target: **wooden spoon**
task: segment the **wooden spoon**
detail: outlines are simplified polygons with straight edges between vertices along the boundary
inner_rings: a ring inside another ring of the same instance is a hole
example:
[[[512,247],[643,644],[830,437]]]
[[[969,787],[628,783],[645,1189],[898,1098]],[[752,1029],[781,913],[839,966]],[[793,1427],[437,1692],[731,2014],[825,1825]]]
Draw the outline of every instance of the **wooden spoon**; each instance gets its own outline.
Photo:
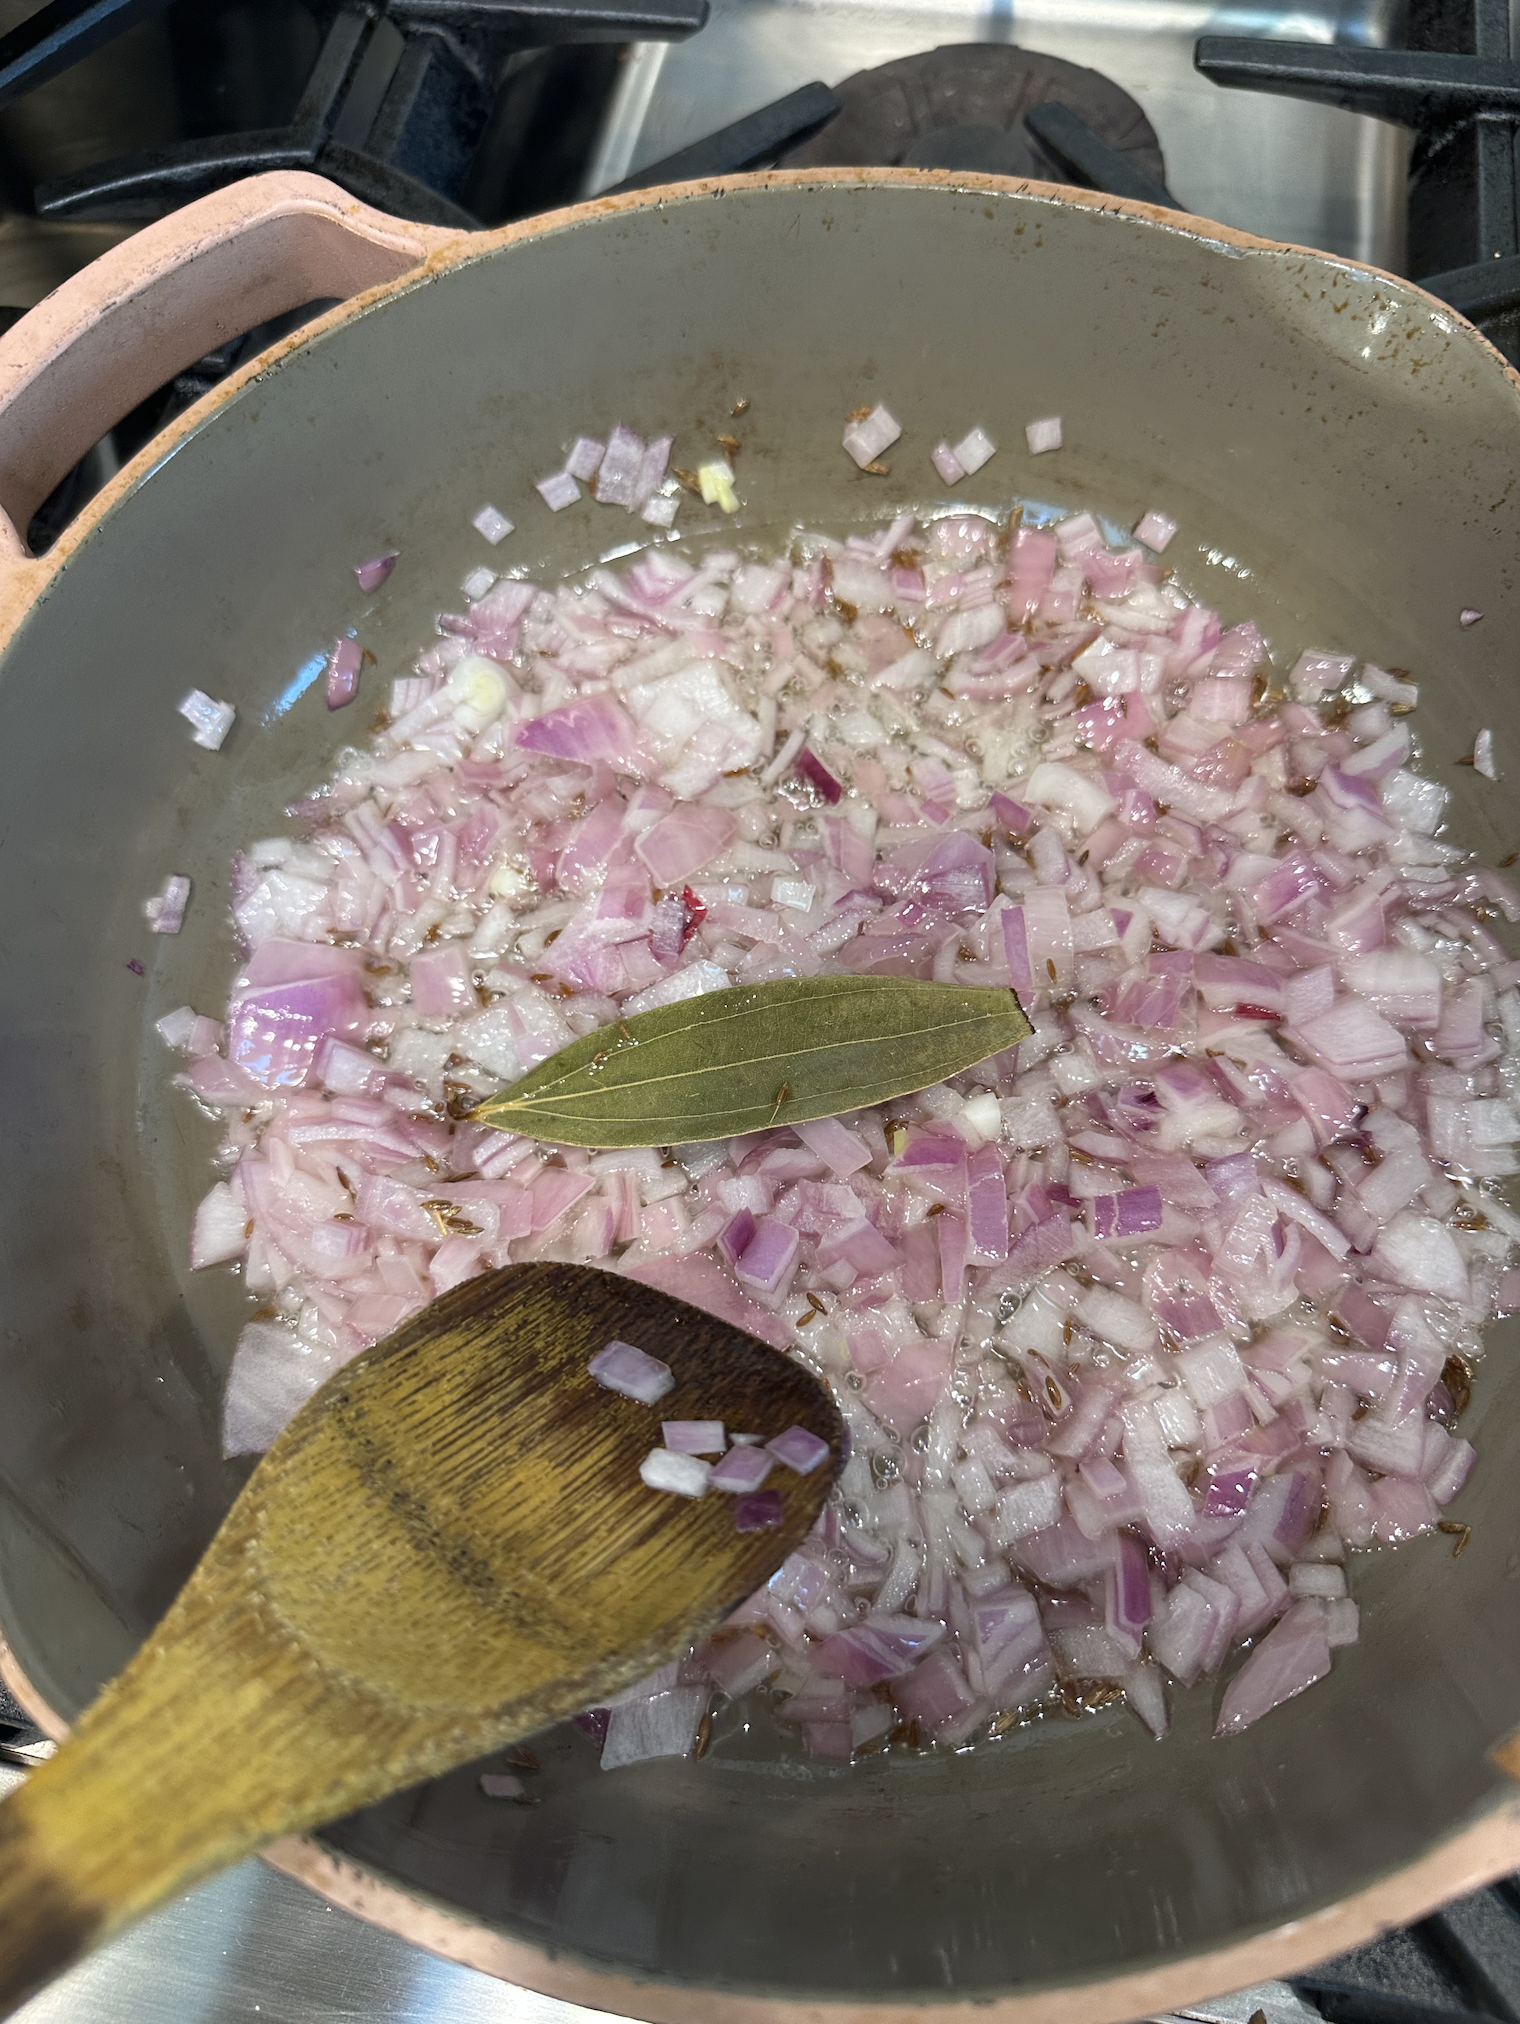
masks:
[[[750,1595],[811,1529],[843,1457],[843,1423],[823,1387],[802,1367],[717,1318],[627,1278],[546,1262],[506,1268],[455,1287],[387,1341],[337,1371],[306,1404],[257,1468],[168,1614],[51,1759],[0,1806],[0,2016],[81,1955],[165,1899],[282,1834],[309,1828],[522,1737],[649,1674]],[[783,1521],[775,1530],[737,1532],[733,1497],[714,1491],[696,1501],[647,1489],[638,1472],[666,1417],[712,1419],[771,1439],[797,1423],[829,1442],[832,1462],[804,1476],[775,1467]],[[603,1389],[588,1373],[589,1359],[619,1337],[669,1364],[675,1387],[652,1408]]]

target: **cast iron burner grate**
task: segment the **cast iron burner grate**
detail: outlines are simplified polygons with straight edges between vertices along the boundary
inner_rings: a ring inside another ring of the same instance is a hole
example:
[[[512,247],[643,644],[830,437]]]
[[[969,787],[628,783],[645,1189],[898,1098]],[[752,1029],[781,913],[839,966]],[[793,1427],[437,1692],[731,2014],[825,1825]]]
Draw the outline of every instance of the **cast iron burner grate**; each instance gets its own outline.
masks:
[[[321,38],[293,111],[284,124],[182,138],[40,182],[32,193],[36,215],[46,220],[147,220],[243,176],[276,169],[311,169],[327,176],[365,203],[414,220],[469,228],[483,219],[467,201],[477,158],[501,112],[512,118],[512,86],[526,51],[570,44],[621,44],[633,39],[678,39],[703,27],[709,0],[344,0],[334,7],[311,10]],[[0,41],[0,109],[58,77],[150,17],[169,12],[170,0],[54,0]],[[284,22],[270,19],[269,40],[289,44]],[[256,14],[249,28],[254,39],[267,33]]]
[[[1390,1932],[1295,1979],[1294,1990],[1331,2024],[1466,2024],[1476,2017],[1516,2024],[1520,2018],[1520,1881],[1509,1879],[1460,1901],[1405,1930]]]
[[[1198,70],[1221,86],[1281,94],[1373,115],[1411,129],[1416,135],[1410,181],[1408,260],[1410,276],[1481,326],[1512,358],[1520,352],[1520,198],[1517,194],[1516,132],[1520,122],[1520,62],[1513,61],[1508,0],[1474,0],[1461,12],[1447,0],[1415,11],[1409,49],[1381,50],[1252,38],[1203,37],[1195,47]]]

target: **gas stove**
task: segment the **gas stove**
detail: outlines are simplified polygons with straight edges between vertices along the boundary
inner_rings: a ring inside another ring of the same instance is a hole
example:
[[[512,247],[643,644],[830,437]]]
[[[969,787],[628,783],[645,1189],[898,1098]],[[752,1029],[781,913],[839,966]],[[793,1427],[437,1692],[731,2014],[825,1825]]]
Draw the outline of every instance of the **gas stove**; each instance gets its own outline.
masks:
[[[0,329],[140,224],[213,187],[268,167],[310,167],[393,214],[444,224],[493,225],[606,190],[771,165],[912,163],[1056,179],[1175,207],[1410,275],[1475,319],[1510,357],[1520,355],[1520,67],[1506,0],[1008,0],[49,0],[0,0]],[[593,2024],[595,2013],[494,1982],[363,1925],[258,1863],[248,1863],[166,1909],[27,2005],[23,2024],[122,2024],[194,2017],[201,2024],[424,2024]],[[1520,1883],[1512,1879],[1286,1983],[1271,1982],[1186,2013],[1203,2024],[1454,2024],[1477,2017],[1520,2024]],[[181,372],[91,451],[36,516],[29,539],[39,552],[153,431],[252,353],[323,305],[311,305]],[[24,1775],[50,1748],[0,1689],[0,1790]]]

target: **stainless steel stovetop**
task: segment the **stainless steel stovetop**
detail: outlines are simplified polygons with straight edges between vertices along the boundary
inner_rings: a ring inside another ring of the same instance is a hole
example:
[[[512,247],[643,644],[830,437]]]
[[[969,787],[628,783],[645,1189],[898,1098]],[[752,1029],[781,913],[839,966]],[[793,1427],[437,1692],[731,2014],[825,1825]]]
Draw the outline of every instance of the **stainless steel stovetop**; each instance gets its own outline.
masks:
[[[1247,231],[1312,246],[1402,272],[1409,134],[1386,122],[1290,99],[1220,89],[1194,71],[1193,46],[1199,35],[1251,35],[1376,47],[1400,41],[1404,0],[1308,0],[1308,4],[1210,5],[1204,0],[909,0],[713,0],[708,27],[686,42],[636,44],[618,87],[585,183],[591,195],[813,79],[833,85],[856,71],[952,42],[1006,42],[1102,71],[1136,98],[1161,141],[1171,190],[1189,210]]]
[[[442,1960],[324,1903],[304,1887],[252,1860],[173,1904],[65,1976],[17,2012],[16,2024],[622,2024],[622,2020],[515,1987]],[[1283,1983],[1268,1983],[1184,2013],[1195,2024],[1272,2024],[1321,2024],[1320,2015]],[[0,1792],[21,1775],[0,1769]]]

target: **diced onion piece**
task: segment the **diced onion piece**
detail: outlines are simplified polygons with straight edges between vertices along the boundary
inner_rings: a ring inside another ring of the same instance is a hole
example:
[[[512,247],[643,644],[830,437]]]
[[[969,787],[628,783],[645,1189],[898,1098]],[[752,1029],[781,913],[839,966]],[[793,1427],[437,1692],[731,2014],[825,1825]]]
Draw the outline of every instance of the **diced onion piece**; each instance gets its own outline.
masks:
[[[1063,445],[1063,425],[1061,416],[1054,416],[1032,421],[1026,425],[1025,431],[1028,448],[1033,455],[1060,449]]]
[[[804,743],[797,752],[793,762],[795,771],[819,792],[827,803],[834,804],[839,802],[843,793],[843,786]]]
[[[191,891],[191,881],[187,876],[175,874],[167,878],[161,893],[146,900],[142,908],[152,931],[159,934],[177,934],[182,926]]]
[[[182,1050],[187,1048],[197,1022],[197,1015],[187,1004],[165,1015],[155,1022],[155,1029],[167,1046]]]
[[[193,742],[207,750],[216,751],[221,747],[235,719],[236,711],[232,704],[216,700],[194,687],[180,702],[177,710],[191,724]]]
[[[392,551],[355,566],[354,572],[361,590],[368,594],[374,592],[388,579],[399,557],[399,551]]]
[[[489,544],[496,545],[514,531],[514,523],[491,503],[485,503],[472,517],[471,524]]]
[[[741,1533],[778,1528],[782,1522],[783,1512],[780,1496],[773,1490],[765,1489],[738,1497],[734,1509],[734,1528]]]
[[[766,1451],[785,1466],[798,1474],[809,1474],[825,1460],[829,1453],[829,1444],[801,1426],[795,1425],[766,1443]]]
[[[663,1757],[683,1757],[691,1755],[710,1694],[708,1687],[672,1685],[654,1694],[620,1696],[607,1713],[607,1724],[600,1762],[603,1771],[612,1771],[635,1763]]]
[[[1290,691],[1296,700],[1307,703],[1315,702],[1341,686],[1355,665],[1354,657],[1338,655],[1317,650],[1304,650],[1294,664],[1288,678]]]
[[[1177,532],[1177,522],[1154,508],[1147,511],[1135,525],[1134,534],[1136,539],[1158,553],[1164,552]]]
[[[930,452],[931,462],[944,483],[950,486],[958,485],[966,475],[965,469],[955,452],[948,443],[941,442]]]
[[[537,482],[535,488],[551,510],[558,512],[575,503],[581,496],[579,483],[567,471],[561,470]]]
[[[1491,781],[1497,781],[1499,775],[1494,756],[1493,731],[1485,727],[1477,733],[1471,762],[1477,772]]]
[[[843,437],[843,447],[859,467],[865,468],[875,462],[887,448],[899,438],[902,432],[900,425],[883,404],[878,403],[865,415],[846,424]]]
[[[595,477],[605,452],[605,444],[597,439],[581,436],[576,439],[567,457],[564,468],[569,475],[582,482],[588,482]]]
[[[743,1495],[754,1492],[763,1485],[773,1465],[773,1459],[760,1446],[736,1445],[730,1449],[714,1467],[710,1485],[713,1489]]]
[[[1218,1737],[1238,1733],[1324,1676],[1330,1669],[1330,1651],[1325,1615],[1314,1602],[1297,1602],[1252,1652],[1231,1681],[1223,1697],[1215,1732]]]
[[[610,433],[596,472],[595,495],[599,502],[633,509],[641,503],[640,480],[647,446],[641,436],[619,422]]]
[[[953,449],[952,454],[961,467],[963,475],[970,477],[980,470],[996,452],[996,445],[984,429],[978,424]]]
[[[353,700],[357,692],[362,660],[362,652],[356,639],[341,637],[335,641],[329,656],[325,687],[326,707],[331,711],[345,706]]]
[[[589,1367],[591,1373],[603,1387],[647,1405],[652,1405],[674,1388],[675,1378],[668,1365],[633,1345],[621,1340],[614,1340],[591,1360]]]
[[[699,465],[697,475],[701,497],[709,505],[716,504],[726,514],[736,513],[740,503],[734,488],[733,471],[725,459],[713,459]]]
[[[665,1447],[651,1449],[640,1464],[640,1477],[649,1488],[692,1499],[705,1496],[711,1474],[711,1465],[694,1454],[673,1451]]]
[[[699,1455],[722,1454],[726,1445],[724,1425],[721,1421],[684,1420],[680,1421],[665,1421],[662,1426],[662,1435],[666,1448],[678,1453]]]
[[[445,684],[445,692],[453,706],[456,719],[474,735],[501,716],[509,697],[507,677],[496,663],[481,655],[467,655],[451,672]]]

